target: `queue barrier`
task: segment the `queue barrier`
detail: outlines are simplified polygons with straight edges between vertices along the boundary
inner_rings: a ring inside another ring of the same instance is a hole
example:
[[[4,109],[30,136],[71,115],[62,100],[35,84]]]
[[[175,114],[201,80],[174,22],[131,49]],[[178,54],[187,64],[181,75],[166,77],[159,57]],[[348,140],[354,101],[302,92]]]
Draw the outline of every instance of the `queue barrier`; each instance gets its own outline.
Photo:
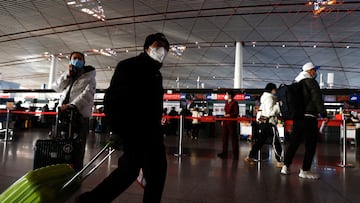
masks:
[[[56,116],[57,114],[57,112],[53,111],[42,112],[38,111],[30,111],[26,110],[26,111],[15,110],[11,110],[8,108],[5,110],[0,110],[0,114],[4,114],[6,115],[5,122],[5,128],[1,125],[0,133],[4,133],[4,138],[2,139],[0,139],[2,141],[11,141],[13,138],[13,130],[14,129],[10,128],[10,115],[16,114],[19,115],[29,115],[33,116],[50,115]],[[93,113],[92,116],[95,117],[103,117],[106,115],[103,113]]]
[[[164,116],[168,119],[180,119],[179,140],[179,150],[177,154],[174,155],[179,156],[183,155],[182,150],[183,125],[184,119],[199,119],[200,122],[214,122],[230,120],[237,121],[238,123],[243,122],[250,122],[255,121],[255,118],[237,117],[239,118],[229,118],[210,116],[205,116],[198,118],[199,117],[185,116],[169,116],[168,115]],[[353,165],[347,163],[346,148],[346,142],[347,138],[346,133],[347,135],[346,128],[346,120],[342,113],[342,115],[341,119],[337,119],[339,118],[329,120],[326,124],[326,126],[332,126],[339,127],[343,129],[343,133],[342,131],[343,137],[342,148],[340,156],[342,159],[338,165],[338,166],[343,167],[352,167]],[[291,128],[292,128],[293,122],[292,120],[287,120],[283,123],[284,127],[284,130],[290,132]],[[324,119],[318,119],[318,124],[319,130],[324,124]]]
[[[170,119],[180,119],[179,132],[179,149],[177,154],[174,155],[179,156],[183,155],[182,149],[182,145],[183,129],[184,125],[183,123],[185,119],[199,119],[199,121],[204,123],[208,122],[229,121],[246,122],[250,122],[255,121],[255,118],[240,117],[234,118],[230,118],[211,116],[194,117],[190,116],[170,116],[166,115],[165,118]],[[328,121],[327,126],[331,126],[342,127],[343,132],[343,137],[342,162],[337,166],[344,167],[352,167],[352,164],[348,164],[346,159],[346,139],[347,141],[346,120],[343,112],[341,115],[341,119],[333,119]],[[9,140],[9,122],[10,114],[16,114],[39,115],[57,115],[57,112],[49,112],[27,111],[20,111],[7,109],[5,110],[0,110],[0,114],[6,113],[6,123],[5,136],[3,140],[5,142]],[[291,120],[286,120],[284,123],[284,127],[285,131],[290,130],[289,127],[291,128],[293,121]],[[92,116],[95,117],[103,117],[106,115],[103,113],[93,113]],[[318,119],[318,124],[319,128],[323,123],[324,119]]]

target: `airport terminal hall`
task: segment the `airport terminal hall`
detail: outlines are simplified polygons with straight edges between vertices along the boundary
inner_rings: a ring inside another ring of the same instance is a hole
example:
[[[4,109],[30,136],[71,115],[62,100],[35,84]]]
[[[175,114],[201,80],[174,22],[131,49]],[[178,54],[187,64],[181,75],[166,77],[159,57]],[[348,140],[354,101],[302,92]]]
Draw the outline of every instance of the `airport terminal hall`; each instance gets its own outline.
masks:
[[[236,203],[359,203],[360,196],[357,188],[360,184],[360,23],[360,1],[350,0],[138,0],[27,0],[7,1],[0,2],[0,203],[7,203]]]

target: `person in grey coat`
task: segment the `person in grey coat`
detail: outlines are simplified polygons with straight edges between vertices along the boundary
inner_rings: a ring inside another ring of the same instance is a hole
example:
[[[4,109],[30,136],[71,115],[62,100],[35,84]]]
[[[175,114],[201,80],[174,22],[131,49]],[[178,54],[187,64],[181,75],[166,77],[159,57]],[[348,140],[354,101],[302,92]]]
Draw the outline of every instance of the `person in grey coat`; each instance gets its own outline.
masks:
[[[83,161],[85,150],[86,138],[89,131],[89,118],[92,113],[92,108],[94,104],[94,95],[96,91],[96,79],[95,81],[96,72],[94,66],[85,65],[85,57],[83,53],[79,52],[72,52],[70,55],[70,59],[68,71],[66,71],[52,84],[52,88],[56,91],[61,93],[57,110],[60,118],[72,109],[73,113],[73,120],[72,125],[77,125],[72,127],[74,134],[72,135],[78,144],[74,154],[75,158],[74,169],[79,171],[83,166]]]

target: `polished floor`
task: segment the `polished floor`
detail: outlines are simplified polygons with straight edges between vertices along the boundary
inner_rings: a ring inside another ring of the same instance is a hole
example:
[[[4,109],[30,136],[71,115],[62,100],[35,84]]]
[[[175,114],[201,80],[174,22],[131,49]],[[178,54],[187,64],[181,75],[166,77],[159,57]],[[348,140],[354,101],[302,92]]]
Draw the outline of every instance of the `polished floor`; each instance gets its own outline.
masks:
[[[162,202],[171,203],[187,202],[192,203],[221,203],[244,202],[294,202],[321,203],[360,202],[359,186],[360,182],[360,152],[355,145],[348,145],[346,149],[346,157],[342,154],[341,145],[320,142],[313,165],[313,170],[319,172],[322,176],[318,181],[298,178],[298,172],[301,165],[303,150],[303,144],[299,149],[291,168],[292,172],[290,175],[280,175],[280,169],[276,168],[274,156],[270,147],[265,147],[262,154],[270,153],[270,158],[249,166],[242,158],[247,155],[252,144],[245,140],[240,140],[240,160],[234,160],[230,157],[224,161],[215,155],[221,150],[221,140],[219,135],[212,137],[201,135],[197,141],[184,137],[180,145],[178,137],[174,136],[165,137],[165,142],[167,147],[168,171]],[[0,193],[20,177],[33,168],[33,149],[36,139],[47,139],[47,131],[43,129],[31,129],[23,131],[16,131],[14,140],[0,143],[1,160],[0,181]],[[104,164],[83,182],[81,188],[66,202],[74,202],[74,198],[78,193],[90,190],[117,166],[117,158],[121,155],[121,151],[116,151]],[[91,133],[87,144],[85,161],[87,161],[102,148],[108,135]],[[129,202],[133,203],[142,202],[143,190],[136,182],[113,202]]]

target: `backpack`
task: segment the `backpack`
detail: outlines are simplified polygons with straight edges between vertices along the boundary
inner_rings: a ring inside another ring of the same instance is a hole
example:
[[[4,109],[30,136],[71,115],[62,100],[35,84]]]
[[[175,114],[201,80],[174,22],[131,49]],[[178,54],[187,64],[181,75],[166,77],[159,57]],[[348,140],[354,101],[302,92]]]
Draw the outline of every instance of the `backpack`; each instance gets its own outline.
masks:
[[[295,83],[289,84],[281,84],[276,91],[276,95],[279,103],[281,115],[284,120],[290,120],[298,118],[301,118],[304,114],[305,110],[302,91],[301,88],[301,83],[293,82]]]

